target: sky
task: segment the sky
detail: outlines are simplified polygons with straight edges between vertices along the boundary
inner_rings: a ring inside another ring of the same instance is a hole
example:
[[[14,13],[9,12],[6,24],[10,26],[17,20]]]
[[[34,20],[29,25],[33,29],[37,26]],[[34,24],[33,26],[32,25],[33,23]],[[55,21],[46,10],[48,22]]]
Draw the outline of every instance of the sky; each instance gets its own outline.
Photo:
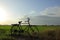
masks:
[[[60,25],[60,0],[0,0],[0,24],[8,24],[19,23],[17,22],[21,20],[24,21],[25,21],[25,20],[28,16],[31,20],[30,19],[31,24],[38,25]]]

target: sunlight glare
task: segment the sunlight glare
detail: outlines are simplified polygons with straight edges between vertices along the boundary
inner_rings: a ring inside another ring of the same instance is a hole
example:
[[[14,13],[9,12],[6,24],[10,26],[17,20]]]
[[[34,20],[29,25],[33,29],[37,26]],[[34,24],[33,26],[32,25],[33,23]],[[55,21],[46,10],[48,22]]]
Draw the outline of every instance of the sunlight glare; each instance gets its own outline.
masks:
[[[0,22],[6,21],[7,17],[6,18],[7,15],[5,10],[2,9],[4,8],[0,8]]]

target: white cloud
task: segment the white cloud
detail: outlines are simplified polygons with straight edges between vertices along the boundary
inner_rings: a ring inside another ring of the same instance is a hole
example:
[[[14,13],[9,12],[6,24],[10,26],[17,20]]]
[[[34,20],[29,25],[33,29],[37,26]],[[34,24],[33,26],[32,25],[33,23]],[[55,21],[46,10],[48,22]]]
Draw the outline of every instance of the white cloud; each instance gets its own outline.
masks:
[[[28,16],[36,16],[38,12],[33,10],[29,12]]]
[[[29,14],[28,14],[23,17],[23,20],[25,20],[27,16],[28,17],[29,16],[31,20],[31,24],[36,25],[46,25],[44,24],[51,25],[60,25],[60,7],[50,7],[48,8],[47,8],[44,10],[40,12],[40,14],[36,11],[30,11]]]
[[[39,13],[41,14],[39,15],[43,15],[53,17],[60,17],[60,7],[50,7],[48,8],[47,8]]]
[[[32,14],[36,13],[36,12],[32,10],[29,14]]]

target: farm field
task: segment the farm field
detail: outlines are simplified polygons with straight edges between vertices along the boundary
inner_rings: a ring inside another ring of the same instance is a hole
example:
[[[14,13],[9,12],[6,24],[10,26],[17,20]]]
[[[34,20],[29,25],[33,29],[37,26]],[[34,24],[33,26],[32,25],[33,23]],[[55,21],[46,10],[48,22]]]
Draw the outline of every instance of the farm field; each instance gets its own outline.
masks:
[[[39,32],[39,38],[42,40],[49,40],[47,39],[54,40],[52,39],[56,40],[60,40],[60,35],[59,37],[60,33],[60,26],[59,25],[53,26],[55,25],[47,25],[49,26],[45,25],[34,25],[38,28]],[[8,35],[11,34],[10,29],[11,29],[11,25],[0,25],[0,40],[11,40],[11,36]],[[22,26],[23,29],[25,26]]]

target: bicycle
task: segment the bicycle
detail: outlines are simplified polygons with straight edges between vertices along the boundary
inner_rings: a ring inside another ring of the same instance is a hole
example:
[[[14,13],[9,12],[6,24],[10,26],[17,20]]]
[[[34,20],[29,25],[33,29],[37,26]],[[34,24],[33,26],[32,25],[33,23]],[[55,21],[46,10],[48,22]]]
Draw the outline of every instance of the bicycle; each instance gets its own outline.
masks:
[[[22,23],[22,21],[17,22],[20,24],[16,24],[12,25],[11,30],[11,36],[15,36],[13,37],[17,36],[15,37],[19,36],[18,37],[22,35],[22,36],[26,37],[30,37],[31,38],[39,36],[38,32],[39,34],[39,31],[36,25],[31,25],[30,22],[30,18],[28,16],[27,21],[24,22],[26,23]],[[22,27],[21,24],[29,24]],[[14,28],[14,26],[15,26],[15,27]],[[24,27],[24,28],[23,29],[23,27]]]

